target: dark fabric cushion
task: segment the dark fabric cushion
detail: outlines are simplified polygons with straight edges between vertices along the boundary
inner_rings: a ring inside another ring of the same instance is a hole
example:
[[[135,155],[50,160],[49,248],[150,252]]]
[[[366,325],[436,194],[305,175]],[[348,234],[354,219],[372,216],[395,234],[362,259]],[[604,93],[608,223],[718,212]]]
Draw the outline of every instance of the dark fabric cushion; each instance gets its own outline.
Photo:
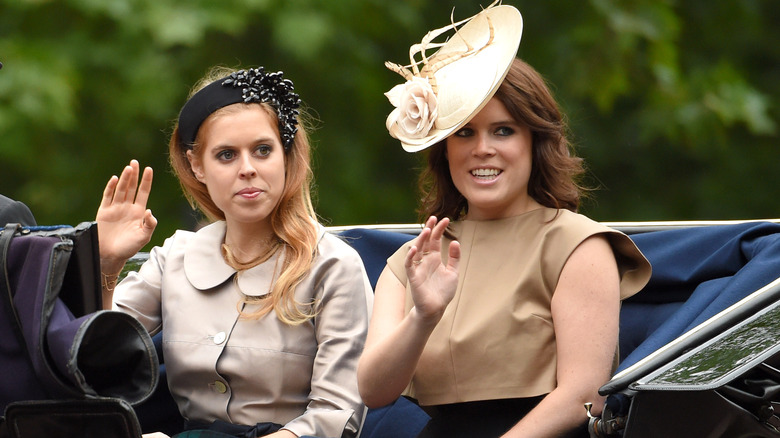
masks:
[[[3,226],[8,223],[18,223],[24,226],[36,226],[36,221],[31,211],[24,203],[14,200],[0,194],[0,226]]]
[[[697,227],[632,235],[631,237],[652,264],[653,273],[649,283],[642,291],[624,303],[621,319],[636,321],[641,318],[655,326],[652,330],[638,323],[636,329],[647,332],[642,334],[621,331],[620,339],[644,339],[625,359],[619,366],[619,372],[745,297],[780,277],[780,224],[765,222],[749,222],[738,224]],[[631,306],[637,303],[649,304],[639,314]],[[665,303],[679,303],[673,311]]]
[[[393,403],[381,408],[369,409],[361,434],[361,438],[416,438],[428,422],[430,418],[418,405],[410,401],[404,397],[401,397]]]
[[[367,273],[373,289],[374,288],[380,275],[386,264],[388,258],[399,249],[402,245],[415,237],[414,235],[404,233],[363,228],[353,228],[339,233],[339,235],[349,244],[358,251],[366,268]]]

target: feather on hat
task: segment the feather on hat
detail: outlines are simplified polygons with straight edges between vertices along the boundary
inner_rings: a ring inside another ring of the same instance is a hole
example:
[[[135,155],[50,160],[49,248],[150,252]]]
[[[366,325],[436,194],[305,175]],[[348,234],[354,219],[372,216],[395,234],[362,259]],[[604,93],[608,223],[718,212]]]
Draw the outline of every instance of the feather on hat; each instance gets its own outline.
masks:
[[[498,0],[472,17],[449,25],[427,33],[420,43],[410,47],[410,65],[404,66],[388,62],[386,66],[408,80],[394,87],[385,94],[395,108],[386,119],[386,126],[391,136],[400,140],[403,148],[408,152],[420,151],[440,141],[464,125],[486,105],[504,79],[517,53],[522,33],[523,23],[521,14],[516,8],[506,5],[496,5]],[[443,43],[434,43],[434,39],[451,30],[456,33]],[[432,56],[426,56],[426,50],[439,48]],[[416,60],[418,54],[422,59]]]

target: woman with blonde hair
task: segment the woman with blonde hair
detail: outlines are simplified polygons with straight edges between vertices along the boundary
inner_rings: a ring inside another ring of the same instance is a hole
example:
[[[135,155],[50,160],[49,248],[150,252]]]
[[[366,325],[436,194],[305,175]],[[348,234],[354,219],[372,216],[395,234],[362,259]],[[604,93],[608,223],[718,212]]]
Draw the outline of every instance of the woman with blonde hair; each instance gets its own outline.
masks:
[[[117,276],[126,261],[149,242],[157,221],[146,206],[152,184],[152,169],[145,169],[139,183],[139,164],[132,160],[119,177],[109,179],[97,216],[99,233],[104,305],[135,315],[151,334],[163,331],[163,348],[170,390],[184,418],[186,430],[208,430],[208,436],[357,437],[365,409],[356,390],[356,365],[366,334],[373,294],[358,253],[318,224],[310,197],[310,148],[304,124],[300,119],[300,100],[291,83],[281,72],[269,73],[261,68],[236,71],[215,70],[200,82],[182,109],[169,144],[170,162],[191,205],[201,210],[212,223],[195,232],[179,231],[151,251],[149,260],[117,285]]]

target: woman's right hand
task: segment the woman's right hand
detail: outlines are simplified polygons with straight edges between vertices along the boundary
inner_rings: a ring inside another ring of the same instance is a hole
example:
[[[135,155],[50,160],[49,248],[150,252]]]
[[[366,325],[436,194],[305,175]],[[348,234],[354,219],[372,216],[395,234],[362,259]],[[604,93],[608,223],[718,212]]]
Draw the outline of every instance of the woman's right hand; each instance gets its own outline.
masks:
[[[133,159],[124,169],[119,177],[112,176],[106,185],[97,215],[99,248],[103,272],[112,272],[120,270],[127,259],[133,256],[148,243],[157,224],[157,220],[146,206],[151,189],[153,173],[151,168],[146,167],[139,185],[139,163]]]
[[[460,249],[458,241],[451,241],[448,250],[448,257],[446,263],[441,253],[441,240],[449,221],[448,217],[438,221],[436,217],[432,216],[427,221],[424,228],[413,244],[408,253],[405,262],[405,266],[417,315],[426,320],[432,320],[438,322],[447,306],[454,296],[458,281],[458,267],[460,256]]]

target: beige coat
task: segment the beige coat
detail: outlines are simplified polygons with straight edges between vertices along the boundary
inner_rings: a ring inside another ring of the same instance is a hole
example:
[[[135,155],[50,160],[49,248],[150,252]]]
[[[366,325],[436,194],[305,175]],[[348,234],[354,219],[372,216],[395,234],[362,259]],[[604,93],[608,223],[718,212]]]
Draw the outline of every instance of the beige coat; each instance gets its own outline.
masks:
[[[298,435],[328,437],[356,436],[363,418],[364,408],[357,390],[356,368],[366,335],[373,295],[360,256],[343,241],[321,229],[316,256],[310,273],[296,289],[296,300],[301,303],[317,302],[315,319],[297,326],[289,326],[279,321],[273,312],[258,320],[238,319],[239,289],[248,295],[264,295],[269,291],[278,256],[235,277],[235,271],[225,263],[220,251],[225,232],[225,222],[216,222],[196,232],[179,231],[150,253],[150,258],[137,273],[132,273],[116,288],[114,308],[133,314],[153,334],[163,329],[163,348],[169,386],[183,416],[189,420],[210,421],[218,419],[236,424],[253,425],[259,422],[276,422]]]

